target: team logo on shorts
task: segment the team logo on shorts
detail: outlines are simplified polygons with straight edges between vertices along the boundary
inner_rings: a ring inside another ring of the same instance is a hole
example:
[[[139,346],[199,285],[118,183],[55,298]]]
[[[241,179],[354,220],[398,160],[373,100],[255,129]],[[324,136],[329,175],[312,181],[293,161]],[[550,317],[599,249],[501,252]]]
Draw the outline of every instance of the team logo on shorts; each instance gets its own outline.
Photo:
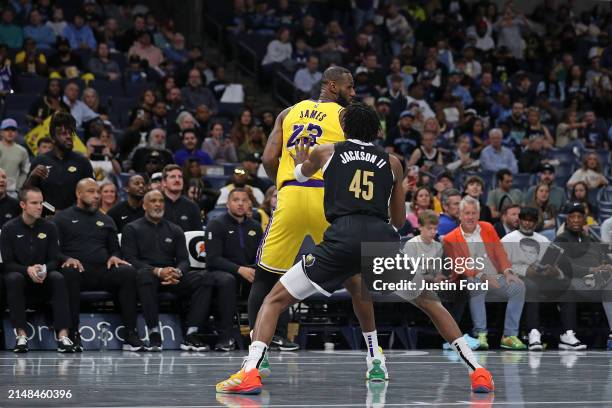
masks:
[[[44,239],[48,236],[44,233],[39,233],[37,237],[42,240],[43,239]]]
[[[307,267],[311,267],[314,265],[316,258],[311,254],[309,254],[304,257],[304,266]]]

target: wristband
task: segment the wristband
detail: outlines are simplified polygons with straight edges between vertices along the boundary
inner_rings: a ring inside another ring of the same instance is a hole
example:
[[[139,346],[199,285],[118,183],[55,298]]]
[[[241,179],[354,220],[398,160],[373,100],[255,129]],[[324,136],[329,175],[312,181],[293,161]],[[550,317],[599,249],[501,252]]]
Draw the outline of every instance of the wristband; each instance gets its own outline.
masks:
[[[302,183],[307,181],[310,179],[302,174],[301,168],[302,170],[302,163],[301,163],[296,166],[294,171],[294,175],[297,181]]]

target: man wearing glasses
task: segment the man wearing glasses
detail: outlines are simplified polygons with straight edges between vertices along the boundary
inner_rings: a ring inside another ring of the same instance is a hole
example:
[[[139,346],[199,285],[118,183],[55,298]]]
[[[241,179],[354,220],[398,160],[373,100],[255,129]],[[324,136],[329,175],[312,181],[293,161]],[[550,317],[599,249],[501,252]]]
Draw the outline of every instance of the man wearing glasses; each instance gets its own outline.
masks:
[[[53,149],[48,153],[38,156],[33,160],[30,173],[24,185],[38,187],[42,192],[46,202],[52,206],[46,209],[63,210],[75,204],[76,198],[75,193],[77,183],[84,178],[93,177],[93,170],[89,160],[84,156],[73,151],[73,136],[76,126],[75,120],[70,113],[59,111],[52,116],[49,129],[50,135],[54,143]]]

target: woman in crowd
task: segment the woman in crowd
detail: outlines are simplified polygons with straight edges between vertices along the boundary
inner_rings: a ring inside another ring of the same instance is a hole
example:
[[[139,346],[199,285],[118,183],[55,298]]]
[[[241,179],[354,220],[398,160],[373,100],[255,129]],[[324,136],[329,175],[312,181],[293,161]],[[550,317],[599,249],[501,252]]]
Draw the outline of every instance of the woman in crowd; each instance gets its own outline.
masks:
[[[260,153],[258,154],[262,155],[265,148],[266,142],[266,137],[260,127],[254,127],[250,129],[244,142],[238,149],[237,152],[238,160],[242,161],[251,154]]]
[[[608,182],[602,171],[602,166],[596,153],[591,152],[586,154],[583,158],[582,168],[576,170],[567,183],[567,187],[571,190],[578,181],[585,182],[589,189],[594,189],[607,186]]]
[[[449,171],[464,170],[474,170],[478,168],[480,164],[479,160],[475,159],[474,158],[470,144],[470,140],[469,136],[465,135],[461,135],[458,139],[457,144],[457,149],[454,153],[453,161],[445,166]]]
[[[70,110],[66,104],[62,100],[63,91],[60,79],[49,79],[45,89],[44,94],[33,103],[26,118],[30,127],[34,127],[40,124],[48,117],[54,113],[61,110],[66,111]]]
[[[231,141],[225,137],[225,134],[223,124],[219,122],[216,122],[211,125],[209,136],[204,141],[202,145],[202,150],[209,154],[210,157],[217,163],[233,163],[237,162],[236,148]]]
[[[109,181],[106,181],[101,184],[99,188],[100,192],[100,203],[99,208],[102,213],[106,214],[114,205],[118,203],[119,199],[117,189],[114,183]]]
[[[233,142],[234,146],[241,146],[246,139],[250,129],[254,126],[253,115],[251,109],[245,108],[240,114],[234,124],[230,132],[230,140]]]
[[[587,218],[587,225],[597,224],[596,220],[598,216],[598,209],[597,205],[589,201],[588,192],[589,194],[589,189],[585,181],[578,181],[573,187],[571,191],[571,195],[570,202],[580,202],[584,206],[585,210],[585,214]]]
[[[540,110],[536,107],[530,107],[527,111],[527,123],[528,125],[526,134],[524,139],[528,139],[532,136],[538,136],[542,137],[543,143],[543,149],[547,150],[554,147],[554,139],[550,133],[547,127],[542,124],[540,120]]]
[[[534,194],[534,200],[528,205],[538,209],[539,215],[538,221],[535,227],[535,231],[539,232],[551,240],[553,240],[555,236],[557,211],[553,205],[549,202],[550,194],[550,189],[549,185],[545,183],[537,184]]]
[[[406,218],[411,225],[414,229],[419,229],[418,218],[421,212],[425,210],[433,210],[434,206],[433,197],[429,190],[425,187],[418,187],[414,194],[407,213]]]

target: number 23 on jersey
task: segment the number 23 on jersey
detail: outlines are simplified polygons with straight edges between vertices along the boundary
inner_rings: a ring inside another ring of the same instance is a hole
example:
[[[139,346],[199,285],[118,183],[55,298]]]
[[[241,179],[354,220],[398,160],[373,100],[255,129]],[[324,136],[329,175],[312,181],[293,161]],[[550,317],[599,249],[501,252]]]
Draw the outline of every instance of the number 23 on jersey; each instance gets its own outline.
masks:
[[[286,148],[289,148],[295,146],[297,138],[304,132],[305,128],[308,135],[312,140],[309,146],[313,146],[317,143],[317,139],[322,136],[323,132],[322,128],[318,124],[309,123],[308,125],[304,124],[294,124],[292,133],[288,140]]]

